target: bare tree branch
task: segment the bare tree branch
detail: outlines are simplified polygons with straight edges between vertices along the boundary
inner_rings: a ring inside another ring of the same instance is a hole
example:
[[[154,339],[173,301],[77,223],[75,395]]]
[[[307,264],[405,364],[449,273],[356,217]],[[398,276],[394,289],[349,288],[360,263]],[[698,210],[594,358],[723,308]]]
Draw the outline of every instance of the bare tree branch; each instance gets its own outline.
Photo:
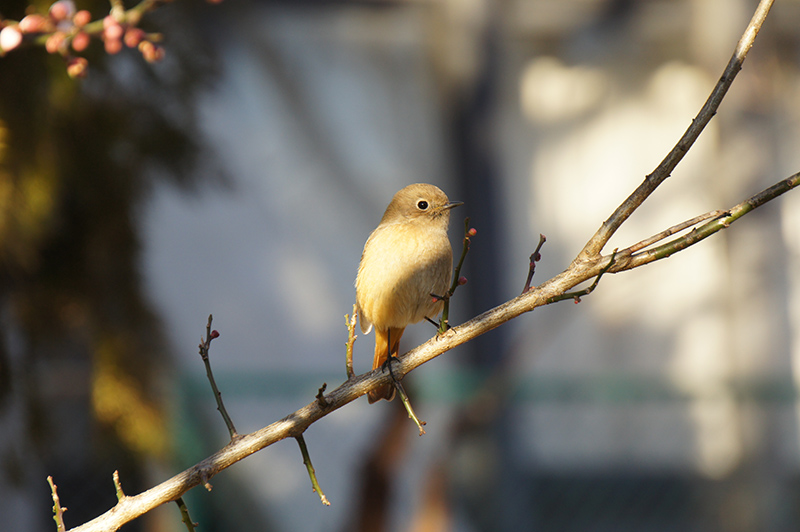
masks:
[[[214,475],[250,455],[285,438],[301,436],[306,428],[321,418],[353,401],[371,389],[391,383],[390,374],[380,369],[351,378],[325,396],[323,402],[316,398],[308,405],[272,424],[252,433],[244,435],[201,462],[166,481],[138,495],[125,497],[106,513],[87,523],[71,530],[75,532],[96,532],[114,530],[160,505],[175,500],[197,485],[206,484]],[[442,336],[436,337],[401,356],[391,369],[398,378],[447,351],[495,328],[558,297],[577,285],[600,274],[612,257],[595,257],[572,265],[562,273],[519,296],[476,317],[461,325],[452,328]],[[635,255],[625,261],[617,256],[608,271],[621,271],[640,266],[684,249],[705,238],[779,195],[797,186],[800,181],[800,174],[796,174],[731,209],[730,215],[713,221],[687,236],[655,249]]]
[[[644,248],[714,216],[704,215],[669,229],[614,255],[602,256],[600,252],[613,234],[656,188],[669,176],[713,116],[741,66],[771,6],[771,1],[761,0],[719,82],[683,137],[664,160],[603,224],[567,269],[555,277],[492,309],[434,338],[401,356],[392,366],[392,371],[398,378],[445,352],[536,308],[554,301],[574,287],[607,271],[616,272],[634,268],[680,251],[725,228],[749,212],[798,185],[798,174],[784,180],[681,237],[661,246],[648,250]],[[389,384],[392,378],[388,371],[378,369],[358,376],[353,376],[326,396],[321,393],[308,405],[260,430],[240,436],[206,459],[141,494],[122,497],[115,506],[102,515],[72,530],[76,532],[105,532],[113,530],[166,502],[177,500],[186,492],[200,484],[210,487],[209,480],[220,471],[264,448],[289,437],[299,438],[310,425],[330,413],[346,405],[372,389]],[[350,347],[354,338],[351,330]]]
[[[657,167],[639,186],[614,212],[602,225],[577,256],[576,261],[585,260],[600,253],[611,237],[618,229],[658,186],[666,180],[694,143],[714,115],[732,83],[739,71],[773,3],[773,0],[761,0],[751,20],[740,39],[734,52],[720,79],[701,109],[679,141]]]
[[[652,249],[631,254],[633,247],[623,250],[618,254],[614,264],[608,269],[613,273],[627,270],[653,262],[670,256],[675,253],[691,246],[719,231],[726,228],[743,216],[758,207],[798,186],[800,182],[800,172],[781,181],[733,207],[728,212],[723,212],[711,221],[694,229],[684,236]],[[684,229],[699,223],[701,216],[680,225]],[[685,225],[696,220],[695,224]],[[720,211],[714,211],[710,215]]]

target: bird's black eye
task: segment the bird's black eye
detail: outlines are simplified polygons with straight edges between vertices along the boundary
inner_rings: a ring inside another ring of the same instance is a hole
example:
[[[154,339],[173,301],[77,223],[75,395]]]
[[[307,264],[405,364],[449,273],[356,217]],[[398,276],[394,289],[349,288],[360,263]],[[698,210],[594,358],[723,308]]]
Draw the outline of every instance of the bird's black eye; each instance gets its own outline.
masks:
[[[427,209],[429,205],[427,201],[423,200],[419,200],[417,204],[417,207],[421,210],[423,211]]]

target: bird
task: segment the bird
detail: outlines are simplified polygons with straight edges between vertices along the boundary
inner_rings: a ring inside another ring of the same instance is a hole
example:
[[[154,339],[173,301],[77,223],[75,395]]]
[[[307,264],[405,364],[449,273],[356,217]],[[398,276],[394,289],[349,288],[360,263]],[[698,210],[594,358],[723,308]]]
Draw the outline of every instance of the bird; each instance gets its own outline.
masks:
[[[373,369],[381,368],[387,360],[398,355],[400,339],[407,325],[435,317],[443,308],[442,296],[448,291],[452,272],[452,249],[447,233],[451,209],[463,203],[450,202],[446,194],[434,184],[414,183],[403,188],[394,195],[376,229],[369,235],[363,250],[355,283],[357,311],[362,332],[366,334],[375,328],[375,345]],[[392,400],[395,393],[394,385],[388,384],[367,392],[369,404],[383,399]]]

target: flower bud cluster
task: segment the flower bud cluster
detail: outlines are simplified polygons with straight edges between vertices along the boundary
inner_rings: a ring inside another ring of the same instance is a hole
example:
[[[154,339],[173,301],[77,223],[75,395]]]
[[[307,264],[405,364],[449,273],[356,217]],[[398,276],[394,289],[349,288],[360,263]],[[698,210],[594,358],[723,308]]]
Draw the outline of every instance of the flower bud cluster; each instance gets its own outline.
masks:
[[[136,26],[139,16],[126,18],[126,12],[108,14],[100,21],[92,21],[92,14],[86,10],[77,10],[73,0],[57,0],[50,7],[47,15],[32,12],[18,22],[0,19],[0,55],[17,48],[25,40],[43,42],[46,50],[50,53],[62,55],[66,60],[68,74],[72,77],[85,77],[88,67],[88,62],[85,58],[72,56],[72,52],[81,53],[87,49],[93,37],[102,41],[108,54],[117,54],[125,47],[138,49],[146,61],[153,62],[161,60],[164,56],[164,49],[155,42],[161,39],[159,34],[149,34]]]

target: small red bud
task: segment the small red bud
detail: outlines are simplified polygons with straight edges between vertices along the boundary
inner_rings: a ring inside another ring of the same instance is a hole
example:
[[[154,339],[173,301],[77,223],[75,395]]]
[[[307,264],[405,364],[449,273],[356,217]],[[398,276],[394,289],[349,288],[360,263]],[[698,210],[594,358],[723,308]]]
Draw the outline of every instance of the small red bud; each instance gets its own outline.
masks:
[[[144,39],[146,35],[142,29],[138,28],[129,28],[125,33],[124,38],[124,42],[127,47],[132,48],[137,47]]]
[[[60,51],[66,39],[66,35],[62,32],[55,32],[48,37],[45,43],[45,47],[48,53],[56,53]]]
[[[217,338],[221,335],[220,334],[217,330],[212,330],[210,334],[210,338],[213,339]]]
[[[50,6],[49,14],[52,19],[57,22],[69,19],[75,14],[75,3],[71,0],[59,0]]]
[[[75,58],[70,58],[68,63],[67,70],[68,75],[72,78],[82,78],[86,77],[88,69],[88,60],[83,57],[77,57]]]
[[[467,279],[465,276],[460,276],[458,280],[458,285],[463,285],[467,284],[468,280]]]
[[[73,23],[78,27],[82,27],[91,22],[91,13],[86,10],[81,10],[77,12],[73,18]]]
[[[75,51],[80,52],[84,50],[89,46],[91,38],[85,31],[80,31],[76,33],[72,40],[72,47]]]
[[[148,62],[153,63],[161,60],[164,56],[164,50],[161,46],[156,45],[149,41],[142,41],[138,46],[139,51],[141,52],[144,58]]]
[[[43,32],[52,27],[46,18],[38,14],[28,14],[19,23],[19,28],[22,33],[36,33]]]
[[[108,39],[121,39],[124,33],[124,28],[110,15],[104,18],[104,27],[103,36]]]
[[[112,39],[106,38],[104,42],[106,52],[111,55],[118,54],[121,50],[123,45],[121,39]]]
[[[468,235],[472,237],[473,237],[477,234],[477,230],[474,228],[470,228],[468,231]]]

